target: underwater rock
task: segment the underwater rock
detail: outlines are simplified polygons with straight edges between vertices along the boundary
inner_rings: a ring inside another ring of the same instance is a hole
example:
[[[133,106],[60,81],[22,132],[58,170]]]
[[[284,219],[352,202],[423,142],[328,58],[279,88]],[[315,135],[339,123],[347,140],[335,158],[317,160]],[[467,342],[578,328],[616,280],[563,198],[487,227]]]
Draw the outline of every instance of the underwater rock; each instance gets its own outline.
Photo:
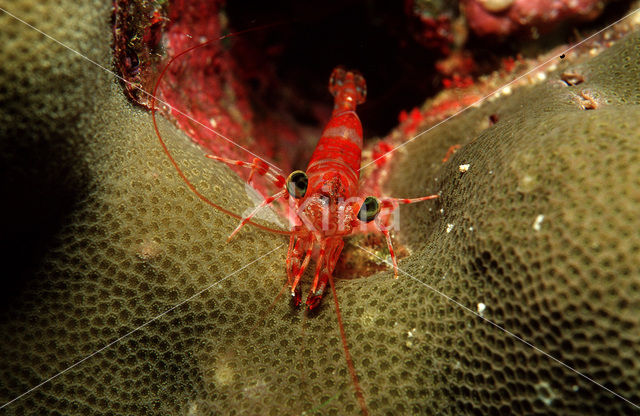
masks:
[[[317,315],[305,318],[282,298],[273,302],[285,283],[286,238],[248,227],[228,245],[225,240],[237,221],[206,206],[184,185],[158,145],[149,113],[128,103],[115,77],[6,15],[0,15],[0,135],[3,189],[9,202],[3,212],[5,266],[21,270],[3,275],[7,293],[0,322],[0,406],[30,391],[2,409],[5,414],[282,414],[320,411],[324,414],[357,414],[360,410],[348,375],[332,303],[327,300]],[[414,253],[399,264],[407,274],[394,281],[390,271],[364,279],[337,282],[347,337],[369,409],[374,414],[423,414],[518,413],[543,414],[628,413],[635,408],[432,291],[428,284],[637,404],[640,400],[639,337],[640,314],[639,223],[640,88],[638,84],[640,37],[637,32],[594,58],[575,64],[568,62],[539,85],[521,89],[464,114],[407,145],[389,183],[390,193],[410,197],[438,189],[442,197],[433,204],[403,208],[403,235]],[[112,63],[109,2],[62,2],[49,14],[39,2],[15,1],[10,11],[104,66]],[[242,181],[224,166],[212,162],[169,122],[160,120],[162,134],[189,178],[205,195],[240,214],[250,206]],[[585,81],[571,86],[561,80],[561,70],[580,73]],[[440,161],[449,144],[466,143],[444,166]],[[33,253],[27,258],[11,258],[11,243]],[[595,98],[597,109],[584,110],[583,92]],[[39,387],[42,382],[80,360],[84,361]],[[499,114],[499,120],[488,128],[490,114]]]

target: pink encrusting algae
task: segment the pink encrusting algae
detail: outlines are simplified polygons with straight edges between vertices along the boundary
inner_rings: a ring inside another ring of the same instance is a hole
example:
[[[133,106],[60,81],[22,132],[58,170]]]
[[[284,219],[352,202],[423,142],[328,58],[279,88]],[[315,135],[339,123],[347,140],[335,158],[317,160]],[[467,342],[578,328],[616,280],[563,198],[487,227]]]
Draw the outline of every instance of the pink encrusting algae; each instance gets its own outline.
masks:
[[[590,21],[599,16],[607,2],[602,0],[461,0],[461,7],[466,17],[469,27],[478,35],[506,36],[521,33],[528,33],[532,37],[551,31],[563,22],[574,21]]]
[[[128,83],[123,84],[133,102],[149,108],[149,95],[139,93],[137,87],[150,91],[162,67],[173,58],[190,48],[208,42],[172,62],[159,89],[157,98],[164,104],[159,106],[159,110],[172,117],[179,128],[184,131],[203,148],[220,156],[232,158],[245,158],[248,153],[239,146],[259,152],[263,157],[270,158],[279,156],[279,146],[289,146],[294,143],[297,135],[290,125],[273,118],[257,118],[250,103],[252,93],[242,77],[242,70],[231,52],[231,44],[233,36],[229,36],[226,18],[224,11],[225,1],[172,1],[169,6],[164,2],[138,10],[137,3],[120,0],[114,9],[116,66]],[[278,165],[287,170],[289,163],[288,158],[278,158]]]

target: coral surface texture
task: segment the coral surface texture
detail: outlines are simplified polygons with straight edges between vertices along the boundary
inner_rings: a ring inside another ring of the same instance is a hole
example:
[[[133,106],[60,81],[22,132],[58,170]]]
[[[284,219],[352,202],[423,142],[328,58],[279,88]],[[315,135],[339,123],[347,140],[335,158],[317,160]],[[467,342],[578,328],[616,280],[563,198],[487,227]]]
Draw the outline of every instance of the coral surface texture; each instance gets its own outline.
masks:
[[[228,244],[227,237],[238,221],[203,203],[183,182],[158,144],[149,111],[131,105],[112,72],[111,1],[62,1],[51,5],[34,0],[0,1],[1,7],[94,61],[88,61],[7,14],[0,13],[0,144],[2,206],[3,293],[0,323],[0,414],[127,415],[221,415],[360,414],[329,293],[319,311],[308,316],[279,295],[286,282],[287,237],[247,226]],[[347,340],[369,412],[376,415],[536,414],[541,415],[632,414],[640,403],[640,108],[640,33],[633,33],[597,55],[574,62],[564,59],[544,80],[472,109],[399,149],[387,187],[390,195],[412,198],[439,191],[440,199],[402,208],[400,234],[412,253],[400,262],[400,279],[390,270],[366,278],[336,281]],[[211,160],[171,123],[160,117],[159,129],[180,166],[202,195],[240,214],[252,205],[241,179],[226,166]],[[447,163],[441,162],[448,145],[464,144]],[[563,74],[580,74],[581,82],[562,82]]]

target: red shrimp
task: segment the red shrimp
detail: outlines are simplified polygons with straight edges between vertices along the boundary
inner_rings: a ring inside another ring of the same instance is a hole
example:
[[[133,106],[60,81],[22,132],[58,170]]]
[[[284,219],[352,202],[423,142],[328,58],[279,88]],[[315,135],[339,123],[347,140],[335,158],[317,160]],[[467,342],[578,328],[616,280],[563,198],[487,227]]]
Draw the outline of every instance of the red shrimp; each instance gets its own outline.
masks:
[[[292,224],[286,269],[292,297],[297,307],[301,302],[301,293],[298,285],[301,277],[309,263],[315,247],[319,247],[314,278],[306,303],[310,310],[318,306],[328,283],[332,285],[332,274],[344,245],[343,238],[361,228],[365,224],[373,221],[377,228],[385,235],[394,267],[394,278],[398,274],[397,263],[389,232],[391,213],[398,204],[414,203],[439,197],[435,195],[412,199],[364,197],[359,196],[359,173],[363,141],[361,123],[355,111],[357,105],[366,100],[366,82],[359,73],[338,67],[331,74],[329,89],[334,97],[334,107],[332,116],[324,130],[305,172],[293,171],[282,185],[283,189],[267,199],[245,218],[231,234],[230,239],[262,208],[279,198],[289,199],[290,219]],[[277,186],[283,182],[283,177],[270,173],[269,166],[256,160],[252,163],[231,160],[209,155],[210,158],[231,164],[248,167],[259,174],[268,175]]]
[[[438,194],[411,199],[363,197],[359,193],[359,174],[363,142],[362,125],[355,111],[358,104],[364,103],[366,96],[366,82],[361,74],[337,66],[330,77],[329,89],[334,97],[334,108],[331,118],[325,128],[305,172],[297,170],[291,173],[287,179],[271,170],[269,165],[257,158],[250,162],[227,159],[212,155],[206,157],[229,164],[252,169],[248,180],[252,182],[256,174],[266,177],[280,190],[266,199],[242,220],[228,238],[233,238],[245,224],[250,224],[269,231],[290,235],[286,266],[287,277],[293,304],[297,307],[301,304],[300,280],[315,252],[316,268],[310,291],[305,302],[308,310],[318,308],[328,283],[332,291],[341,338],[346,360],[359,404],[363,414],[369,414],[349,350],[332,274],[344,246],[343,238],[359,230],[365,230],[370,222],[385,235],[394,270],[394,278],[398,278],[398,267],[389,231],[392,211],[400,204],[408,204],[437,198]],[[274,230],[251,221],[258,211],[281,198],[288,200],[291,231]],[[169,152],[159,132],[155,118],[155,99],[152,99],[152,114],[156,133],[165,152],[184,181],[200,199],[217,209],[236,218],[241,217],[211,202],[190,183]],[[192,48],[173,58],[158,78],[154,92],[155,96],[163,74],[171,62]]]

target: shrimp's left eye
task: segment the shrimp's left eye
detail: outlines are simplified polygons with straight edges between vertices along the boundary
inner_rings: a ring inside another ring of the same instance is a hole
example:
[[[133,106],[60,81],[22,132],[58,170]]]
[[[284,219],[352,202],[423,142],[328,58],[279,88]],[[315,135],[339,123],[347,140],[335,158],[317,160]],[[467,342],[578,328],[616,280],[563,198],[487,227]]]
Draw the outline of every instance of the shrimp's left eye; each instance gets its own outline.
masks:
[[[358,213],[358,218],[359,220],[367,223],[373,221],[379,213],[381,208],[379,199],[372,196],[368,196],[364,201]]]
[[[298,170],[291,173],[287,179],[286,183],[286,187],[289,194],[295,198],[299,199],[304,197],[306,193],[308,185],[308,178],[305,172]]]

